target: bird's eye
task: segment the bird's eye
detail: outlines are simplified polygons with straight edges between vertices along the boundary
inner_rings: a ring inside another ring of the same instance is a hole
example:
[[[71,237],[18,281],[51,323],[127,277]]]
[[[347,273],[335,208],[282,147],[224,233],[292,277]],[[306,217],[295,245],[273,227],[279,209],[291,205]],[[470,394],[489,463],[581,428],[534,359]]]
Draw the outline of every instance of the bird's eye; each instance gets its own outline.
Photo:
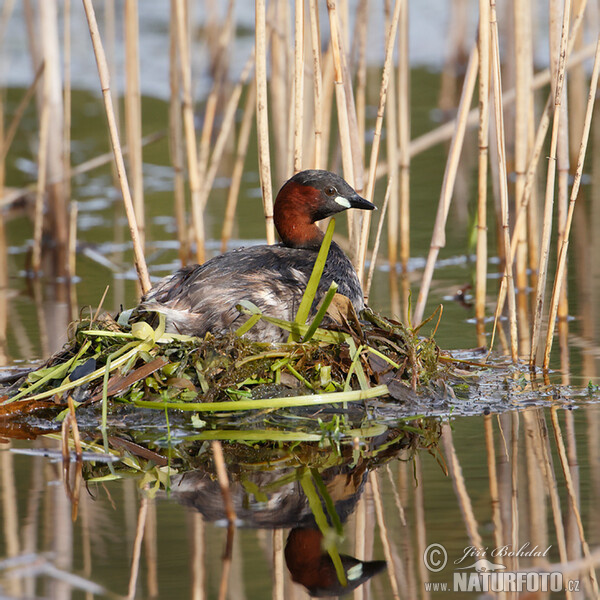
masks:
[[[337,194],[337,192],[335,188],[331,186],[325,188],[325,191],[326,195],[331,196],[333,196]]]

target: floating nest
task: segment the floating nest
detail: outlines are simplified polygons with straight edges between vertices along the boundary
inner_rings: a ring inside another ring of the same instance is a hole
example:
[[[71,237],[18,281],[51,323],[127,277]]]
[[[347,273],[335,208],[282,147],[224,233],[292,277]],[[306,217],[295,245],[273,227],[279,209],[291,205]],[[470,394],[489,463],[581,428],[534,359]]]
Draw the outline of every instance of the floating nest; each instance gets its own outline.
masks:
[[[251,429],[261,429],[267,421],[278,430],[300,423],[309,437],[314,428],[304,427],[313,415],[317,436],[323,433],[322,420],[337,417],[339,427],[348,433],[364,425],[369,405],[361,401],[378,398],[380,402],[404,404],[418,398],[433,398],[445,392],[445,383],[451,374],[449,358],[443,356],[432,338],[421,338],[416,331],[367,309],[358,317],[344,297],[336,295],[326,314],[327,328],[284,321],[261,314],[251,305],[240,306],[240,310],[249,314],[248,322],[239,330],[220,337],[207,334],[203,339],[164,332],[164,321],[154,328],[147,322],[128,323],[126,317],[115,320],[107,315],[96,320],[84,319],[72,324],[69,343],[44,365],[3,390],[0,418],[5,424],[34,419],[37,427],[57,428],[71,401],[81,426],[117,426],[124,428],[154,427],[171,423],[201,429],[215,419],[226,420],[230,430],[242,425]],[[245,340],[243,336],[250,322],[264,318],[290,332],[290,338],[301,341],[282,344],[267,344]]]

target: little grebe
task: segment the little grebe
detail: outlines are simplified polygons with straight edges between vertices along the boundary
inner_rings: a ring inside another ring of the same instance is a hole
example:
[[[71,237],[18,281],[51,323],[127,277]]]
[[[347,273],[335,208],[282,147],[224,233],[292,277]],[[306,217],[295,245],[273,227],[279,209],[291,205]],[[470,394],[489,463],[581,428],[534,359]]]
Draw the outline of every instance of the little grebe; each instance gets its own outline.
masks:
[[[278,193],[274,207],[274,223],[281,239],[281,244],[243,248],[217,256],[203,264],[188,266],[163,279],[143,297],[138,310],[165,314],[167,331],[203,337],[206,332],[219,333],[237,329],[248,318],[235,308],[244,299],[253,303],[265,314],[292,321],[295,317],[324,235],[315,222],[350,208],[373,210],[375,206],[357,194],[354,189],[338,175],[322,170],[307,170],[298,173],[286,182]],[[333,281],[338,284],[338,292],[349,298],[357,312],[364,308],[363,294],[358,277],[350,261],[338,245],[332,242],[311,312],[313,317],[320,301]],[[266,342],[286,341],[288,333],[276,326],[261,320],[245,334],[246,338]]]

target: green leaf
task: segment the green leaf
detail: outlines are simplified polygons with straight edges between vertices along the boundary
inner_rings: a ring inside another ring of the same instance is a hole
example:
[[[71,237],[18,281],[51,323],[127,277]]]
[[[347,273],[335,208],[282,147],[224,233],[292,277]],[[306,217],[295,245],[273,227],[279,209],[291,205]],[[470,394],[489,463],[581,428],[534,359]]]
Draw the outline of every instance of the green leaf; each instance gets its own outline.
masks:
[[[294,321],[295,325],[301,326],[305,325],[310,313],[311,307],[315,298],[327,258],[333,235],[335,224],[335,219],[331,219],[328,226],[310,277],[304,293]],[[299,331],[293,329],[289,341],[300,341]]]

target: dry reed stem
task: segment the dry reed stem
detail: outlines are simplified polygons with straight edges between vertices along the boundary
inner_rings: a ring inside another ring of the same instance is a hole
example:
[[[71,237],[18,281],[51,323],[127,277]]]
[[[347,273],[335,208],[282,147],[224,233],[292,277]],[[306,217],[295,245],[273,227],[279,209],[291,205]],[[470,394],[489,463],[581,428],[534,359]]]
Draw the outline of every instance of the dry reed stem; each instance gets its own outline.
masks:
[[[502,527],[500,499],[499,494],[498,475],[497,471],[493,430],[493,423],[491,415],[484,415],[484,421],[485,439],[487,455],[487,461],[490,499],[492,514],[492,521],[494,525],[494,542],[497,548],[504,547],[504,541]]]
[[[18,488],[15,476],[14,454],[8,451],[12,446],[12,442],[3,440],[0,445],[0,489],[3,511],[3,542],[5,549],[6,557],[15,557],[19,555],[21,551],[21,547],[19,532],[19,513],[17,499],[17,492]]]
[[[222,125],[214,145],[213,151],[210,159],[210,163],[204,175],[203,185],[200,200],[202,209],[204,210],[218,170],[219,166],[233,127],[235,120],[236,113],[244,86],[247,82],[254,62],[254,53],[253,51],[242,72],[239,80],[230,95],[224,110]]]
[[[157,526],[156,503],[155,498],[149,498],[148,503],[148,511],[145,525],[144,544],[144,548],[146,568],[146,586],[148,598],[158,598],[158,576],[157,553]]]
[[[179,247],[178,252],[181,265],[185,266],[189,259],[190,253],[188,229],[186,219],[183,139],[182,118],[182,109],[180,97],[181,85],[180,73],[177,63],[177,39],[175,19],[171,18],[169,25],[170,46],[169,51],[169,79],[170,89],[169,112],[169,150],[174,173],[174,209]],[[171,0],[170,6],[171,14],[175,14],[175,0]]]
[[[458,460],[452,437],[451,427],[447,423],[442,426],[442,438],[449,472],[457,498],[471,544],[476,548],[483,548],[482,540],[478,530],[478,526],[462,472],[462,469]]]
[[[331,47],[333,60],[334,74],[334,81],[340,140],[344,178],[348,181],[350,185],[356,188],[354,167],[354,163],[352,155],[352,147],[349,124],[348,107],[346,97],[346,89],[344,85],[344,73],[342,65],[342,56],[341,41],[339,31],[336,4],[334,0],[327,3],[330,26]]]
[[[293,172],[296,173],[303,169],[303,136],[304,82],[304,0],[295,0],[295,21],[294,50],[294,145]]]
[[[285,581],[284,574],[286,570],[285,565],[284,552],[283,529],[279,528],[273,529],[272,538],[272,553],[273,567],[272,571],[273,575],[273,600],[285,600]]]
[[[5,32],[8,25],[14,9],[15,4],[15,0],[6,0],[2,7],[2,11],[0,15],[0,40],[5,39]]]
[[[538,164],[544,144],[546,135],[550,121],[550,113],[552,106],[551,100],[552,94],[550,94],[540,120],[533,149],[531,155],[523,189],[521,197],[516,199],[517,209],[513,234],[511,241],[511,251],[510,262],[512,263],[514,259],[515,250],[517,246],[517,235],[520,230],[521,224],[526,215],[526,210],[530,204]],[[507,277],[502,277],[497,300],[496,315],[500,315],[504,308],[504,303],[506,298],[507,282]],[[493,347],[498,323],[498,319],[495,318],[489,347],[490,351]]]
[[[554,96],[554,110],[552,134],[549,157],[542,235],[541,251],[536,294],[533,329],[529,362],[531,367],[535,365],[540,333],[550,248],[550,241],[552,222],[552,216],[554,200],[554,188],[556,169],[556,154],[558,142],[560,110],[562,100],[570,14],[571,8],[571,0],[565,0],[560,46],[560,50],[555,89],[553,90]]]
[[[71,201],[70,205],[69,226],[68,232],[69,234],[67,252],[67,271],[69,296],[70,310],[70,317],[71,321],[76,321],[79,313],[78,308],[77,295],[77,291],[75,283],[76,271],[77,230],[78,204],[76,201]]]
[[[440,195],[440,199],[429,252],[413,317],[413,322],[417,324],[422,321],[436,260],[440,249],[445,246],[445,227],[450,205],[466,128],[468,114],[474,91],[477,75],[479,58],[478,49],[475,44],[470,55],[458,109],[457,122],[456,127],[449,151]]]
[[[266,46],[266,15],[265,0],[255,0],[256,63],[255,74],[257,89],[257,117],[258,151],[259,173],[262,192],[263,206],[266,222],[266,236],[268,244],[273,244],[275,240],[273,213],[273,200],[269,140],[268,108],[267,93]]]
[[[389,535],[385,521],[385,517],[381,492],[379,486],[379,480],[377,470],[372,470],[369,474],[369,480],[373,493],[374,503],[378,526],[380,531],[380,536],[388,569],[390,585],[392,589],[393,598],[400,600],[398,582],[398,577],[396,571],[396,565],[392,553]]]
[[[127,144],[130,150],[128,154],[133,202],[140,239],[143,248],[145,244],[145,213],[144,204],[142,147],[141,143],[142,131],[141,97],[140,82],[139,49],[138,0],[125,0],[124,10],[125,44],[125,125]]]
[[[511,544],[512,548],[517,548],[519,539],[519,519],[518,496],[518,478],[519,458],[518,454],[519,448],[519,413],[515,411],[510,412],[511,422],[511,458],[510,460],[511,472]],[[519,570],[519,558],[517,554],[511,560],[513,572]]]
[[[479,122],[478,139],[479,143],[478,166],[478,192],[476,258],[475,311],[478,342],[480,346],[485,346],[485,310],[487,279],[487,196],[488,174],[489,115],[490,75],[490,43],[489,0],[479,0],[479,35],[478,39],[479,51]]]
[[[73,201],[70,206],[69,235],[68,254],[69,258],[68,267],[68,275],[71,281],[74,279],[76,272],[76,255],[77,233],[77,226],[78,204],[77,202]]]
[[[192,546],[191,550],[192,554],[190,562],[191,574],[192,579],[191,586],[191,600],[205,600],[206,596],[205,589],[206,582],[205,549],[205,531],[203,517],[201,513],[197,512],[187,514],[192,521],[191,526]]]
[[[410,254],[410,147],[411,124],[410,109],[411,104],[410,97],[409,21],[408,6],[408,0],[401,0],[401,10],[399,23],[398,66],[398,132],[399,144],[398,148],[400,169],[399,186],[399,214],[393,222],[391,210],[389,220],[391,226],[399,221],[400,231],[400,258],[403,270],[407,271]],[[406,302],[404,319],[408,321],[408,307]],[[396,200],[392,199],[392,208]]]
[[[10,123],[2,140],[2,145],[0,148],[0,161],[4,161],[7,155],[20,123],[32,97],[35,94],[37,85],[44,71],[44,63],[41,63],[37,70],[33,80],[17,107],[14,113]]]
[[[148,498],[144,495],[141,500],[138,516],[131,564],[127,599],[132,600],[135,598],[141,555],[141,550],[144,534],[147,515],[148,503]]]
[[[455,118],[424,134],[413,139],[410,144],[410,156],[413,157],[426,151],[431,148],[452,138],[457,126],[457,119]],[[590,57],[594,56],[596,45],[595,43],[589,43],[581,51],[575,52],[569,55],[567,70],[571,68],[579,65]],[[532,89],[536,90],[548,85],[551,79],[549,69],[544,69],[533,76]],[[503,103],[506,108],[515,101],[515,89],[513,88],[503,92]],[[478,124],[479,114],[479,108],[474,108],[469,113],[467,119],[467,126],[472,127]],[[377,179],[387,175],[387,166],[383,164],[377,168]]]
[[[497,153],[499,176],[499,184],[503,241],[505,252],[506,260],[505,276],[507,280],[508,292],[511,356],[514,363],[518,358],[518,339],[516,315],[516,302],[511,258],[511,245],[509,223],[508,186],[503,114],[500,57],[498,27],[496,17],[495,0],[490,0],[490,9],[491,40],[492,58],[492,72],[494,107],[496,140],[497,144]]]
[[[209,46],[215,48],[213,52],[214,68],[213,83],[206,101],[202,130],[200,138],[198,157],[200,186],[205,189],[204,183],[207,171],[215,121],[221,95],[224,87],[226,63],[225,54],[228,50],[231,41],[233,17],[233,0],[229,0],[227,13],[223,25],[218,32],[213,30],[214,26],[209,28]],[[202,211],[205,206],[202,202]]]
[[[513,235],[511,241],[511,253],[510,262],[514,260],[518,234],[521,229],[521,224],[527,209],[531,219],[532,212],[536,216],[535,207],[530,201],[535,181],[535,175],[545,140],[546,135],[550,122],[550,116],[553,106],[554,93],[551,91],[541,116],[530,159],[521,196],[516,196],[517,211],[515,221]],[[588,57],[590,46],[576,56],[571,54],[578,32],[583,20],[586,2],[582,2],[575,17],[569,37],[565,61],[571,66],[579,65],[582,60]],[[537,230],[533,227],[534,223],[529,223],[528,241],[531,255],[534,248],[537,256]],[[502,278],[497,304],[496,314],[500,314],[504,307],[506,288],[506,278]],[[546,70],[534,77],[533,88],[537,87],[537,82],[550,83],[550,71]],[[497,322],[496,318],[494,325],[491,341],[489,347],[493,346]],[[530,256],[530,268],[533,274],[537,265],[531,264],[532,256]],[[517,90],[511,90],[502,96],[503,98],[511,94]],[[541,75],[548,76],[542,79]]]
[[[358,55],[356,67],[356,89],[355,96],[358,131],[358,136],[360,140],[365,140],[366,118],[366,105],[367,71],[366,48],[369,11],[368,0],[360,0],[356,10],[356,17],[354,34],[353,39],[353,45]],[[389,1],[385,1],[386,19],[389,6]]]
[[[540,468],[545,480],[545,486],[549,496],[551,505],[556,538],[559,554],[560,561],[565,563],[568,559],[565,538],[565,533],[562,518],[560,499],[553,463],[552,454],[550,447],[547,428],[542,410],[536,411],[537,430],[540,442],[541,453],[540,462]],[[570,590],[567,590],[567,598],[571,598]]]
[[[398,154],[399,150],[398,132],[398,120],[400,116],[396,98],[397,92],[394,69],[391,69],[387,95],[387,109],[385,113],[386,149],[386,159],[390,175],[389,179],[393,181],[388,209],[387,226],[388,237],[387,241],[388,255],[388,262],[391,273],[396,271],[396,264],[398,260],[399,199],[399,180],[398,176],[399,166]],[[389,0],[385,5],[385,31],[389,30],[390,8]],[[400,0],[400,12],[398,27],[401,27],[402,12],[405,2]]]
[[[354,536],[353,555],[359,560],[365,560],[366,552],[367,517],[367,509],[366,494],[362,494],[358,502],[355,510],[353,514],[354,518]],[[364,596],[364,590],[363,586],[359,586],[354,594],[354,600],[363,600]]]
[[[187,0],[175,0],[174,8],[178,46],[183,98],[183,117],[190,191],[191,195],[191,207],[192,223],[196,247],[196,259],[198,263],[203,263],[205,259],[204,219],[200,200],[201,186],[197,151],[192,94],[190,44],[187,25],[186,12]]]
[[[70,174],[71,179],[78,175],[81,175],[106,164],[115,158],[113,151],[109,151],[72,167]],[[144,146],[155,143],[165,137],[165,131],[159,131],[150,134],[142,138],[142,145]],[[129,149],[126,145],[120,149],[124,156],[128,154]]]
[[[585,537],[585,533],[578,504],[577,494],[570,468],[566,450],[557,413],[557,406],[551,406],[550,412],[554,434],[562,469],[573,514],[575,518],[580,541],[584,556],[588,561],[592,559],[589,547]],[[590,580],[595,597],[600,597],[600,592],[597,579],[594,568],[590,566],[589,573]]]
[[[600,68],[600,39],[598,43],[590,85],[584,123],[584,127],[578,155],[576,170],[570,197],[568,212],[564,229],[564,233],[559,250],[558,261],[550,305],[550,309],[543,364],[544,369],[548,368],[561,289],[565,278],[566,262],[569,243],[569,238],[575,206],[580,186],[586,154],[593,111],[596,97],[596,93]]]
[[[224,457],[221,443],[216,440],[211,442],[211,445],[215,469],[218,481],[224,501],[226,517],[230,524],[235,524],[236,518],[235,510],[231,495],[227,470]]]
[[[63,192],[67,200],[71,198],[70,172],[71,170],[71,142],[72,100],[71,67],[71,0],[64,0],[63,17],[63,28],[64,32],[63,49],[63,127]]]
[[[323,85],[323,79],[321,57],[321,50],[319,20],[317,0],[309,0],[309,14],[313,60],[313,84],[314,106],[314,147],[313,168],[320,169],[321,167],[323,139],[322,135],[323,105],[322,107]]]
[[[396,0],[390,25],[387,33],[384,65],[381,80],[379,103],[372,142],[369,171],[365,196],[368,201],[373,200],[376,177],[376,170],[378,159],[380,142],[387,97],[388,87],[393,64],[393,53],[400,14],[401,0]],[[371,219],[371,212],[366,212],[363,216],[359,249],[358,254],[358,271],[359,279],[362,283],[364,277],[364,266],[366,258]]]
[[[268,23],[272,13],[276,27],[268,27],[270,39],[270,79],[268,88],[269,92],[271,128],[274,146],[274,175],[275,181],[281,183],[288,178],[293,167],[293,157],[289,142],[290,136],[294,134],[289,131],[292,124],[289,118],[291,107],[291,99],[292,87],[290,83],[290,73],[293,78],[293,70],[289,62],[289,56],[291,37],[289,22],[290,17],[289,2],[278,1],[270,3],[270,12],[267,16]]]
[[[134,251],[134,260],[141,288],[144,293],[149,290],[151,286],[143,251],[139,236],[133,204],[129,189],[125,167],[113,107],[108,68],[93,7],[92,0],[83,0],[98,69],[108,122],[111,141],[113,149],[117,171],[122,193]]]
[[[530,125],[534,118],[533,93],[531,87],[531,81],[533,73],[533,52],[532,9],[530,0],[519,6],[513,5],[514,16],[515,76],[516,96],[514,122],[514,157],[515,179],[514,195],[516,200],[515,205],[519,206],[518,201],[523,195],[523,190],[526,181],[527,163],[532,141],[530,134],[531,129]],[[511,242],[511,253],[516,257],[515,266],[515,284],[517,292],[517,305],[519,329],[519,352],[521,356],[529,354],[528,298],[527,290],[528,286],[527,225],[524,221],[517,229],[515,225]]]
[[[41,252],[43,225],[44,209],[44,200],[46,185],[49,124],[50,110],[49,103],[46,102],[47,92],[46,75],[44,78],[44,98],[40,120],[39,146],[38,149],[38,177],[36,185],[32,258],[31,268],[33,273],[39,274],[41,266]]]
[[[422,466],[419,454],[415,453],[414,462],[416,484],[414,486],[414,515],[417,556],[421,557],[425,555],[427,544],[426,525],[424,501],[423,481]],[[430,596],[429,590],[425,589],[424,583],[429,581],[430,574],[425,565],[425,561],[419,559],[417,562],[423,600],[429,600]]]
[[[374,245],[371,256],[371,261],[366,284],[364,288],[364,293],[365,303],[368,304],[369,297],[379,249],[382,234],[383,226],[393,190],[393,180],[390,178],[388,182],[377,230]]]
[[[232,234],[234,218],[235,216],[243,172],[250,136],[252,125],[252,119],[256,110],[256,83],[254,79],[249,86],[240,128],[235,160],[230,183],[221,238],[221,251],[226,252],[228,242]]]

